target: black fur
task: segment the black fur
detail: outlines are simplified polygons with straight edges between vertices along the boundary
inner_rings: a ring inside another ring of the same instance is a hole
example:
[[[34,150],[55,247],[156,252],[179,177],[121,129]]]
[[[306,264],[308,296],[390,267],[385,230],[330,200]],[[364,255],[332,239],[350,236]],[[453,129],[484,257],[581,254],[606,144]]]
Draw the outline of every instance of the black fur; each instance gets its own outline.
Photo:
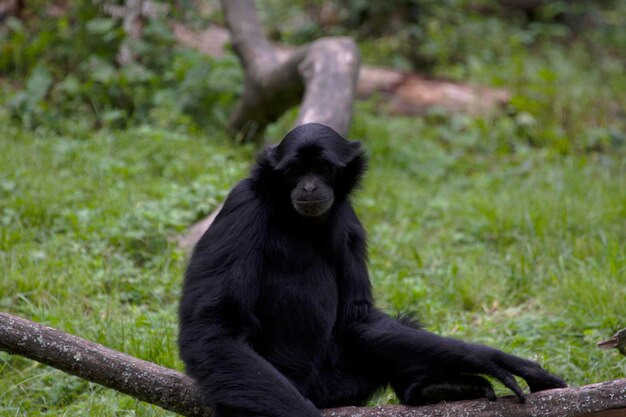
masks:
[[[187,270],[180,310],[180,353],[189,375],[195,379],[206,402],[215,406],[217,416],[320,417],[319,408],[362,404],[378,389],[390,384],[404,404],[414,404],[482,397],[496,399],[490,383],[477,374],[489,375],[501,381],[523,401],[525,396],[512,375],[523,377],[533,391],[566,386],[562,380],[546,372],[537,364],[488,347],[439,336],[421,329],[409,318],[392,319],[374,307],[366,263],[365,233],[349,202],[348,195],[357,185],[365,169],[365,157],[358,142],[348,142],[330,128],[317,124],[306,124],[291,131],[278,146],[270,148],[260,157],[250,177],[240,182],[230,194],[215,221],[196,246]],[[333,202],[329,210],[305,216],[295,209],[291,193],[305,175],[313,175],[315,180],[332,188]]]

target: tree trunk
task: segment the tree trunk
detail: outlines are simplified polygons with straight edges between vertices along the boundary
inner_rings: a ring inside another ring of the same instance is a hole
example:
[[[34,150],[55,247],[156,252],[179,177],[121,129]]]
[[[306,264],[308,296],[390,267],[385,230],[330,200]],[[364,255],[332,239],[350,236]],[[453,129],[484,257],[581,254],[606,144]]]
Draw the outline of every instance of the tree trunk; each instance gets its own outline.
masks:
[[[105,386],[184,416],[197,416],[208,417],[212,415],[211,409],[203,404],[193,381],[188,377],[180,373],[108,348],[103,346],[40,324],[5,313],[0,313],[0,350],[32,359],[85,379]],[[526,403],[522,404],[512,397],[501,398],[494,402],[483,400],[444,403],[419,407],[393,405],[370,407],[346,407],[323,410],[325,417],[441,417],[446,416],[469,417],[626,417],[626,378],[577,388],[570,388],[545,391],[528,395]]]
[[[356,45],[350,38],[341,37],[320,39],[308,45],[295,49],[289,56],[279,55],[263,34],[256,12],[255,0],[220,0],[231,35],[232,43],[245,71],[244,92],[230,120],[231,131],[242,141],[255,140],[262,135],[267,125],[278,119],[285,111],[299,103],[304,93],[304,97],[296,125],[312,122],[326,124],[345,137],[350,125],[359,66],[359,57]],[[327,103],[333,103],[332,110]]]

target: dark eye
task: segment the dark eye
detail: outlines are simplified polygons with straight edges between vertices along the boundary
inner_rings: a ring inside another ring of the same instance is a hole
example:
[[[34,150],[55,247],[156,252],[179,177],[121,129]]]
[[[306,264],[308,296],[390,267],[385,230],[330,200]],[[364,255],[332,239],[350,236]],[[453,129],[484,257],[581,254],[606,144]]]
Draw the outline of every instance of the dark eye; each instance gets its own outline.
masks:
[[[321,172],[326,175],[331,175],[334,173],[334,169],[332,165],[331,164],[327,162],[323,162],[321,166]]]
[[[303,175],[304,171],[302,167],[296,166],[290,166],[292,167],[288,167],[285,171],[285,175],[291,178],[297,178]]]

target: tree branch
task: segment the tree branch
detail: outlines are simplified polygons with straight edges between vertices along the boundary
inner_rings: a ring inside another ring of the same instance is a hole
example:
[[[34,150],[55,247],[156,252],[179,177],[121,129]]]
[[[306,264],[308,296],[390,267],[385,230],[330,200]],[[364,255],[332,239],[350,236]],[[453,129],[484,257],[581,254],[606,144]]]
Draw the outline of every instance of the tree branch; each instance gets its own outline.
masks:
[[[23,356],[129,395],[133,397],[185,416],[195,416],[209,417],[213,413],[202,402],[193,381],[183,374],[105,347],[89,341],[19,317],[0,312],[0,350]],[[448,416],[469,417],[617,417],[626,415],[626,378],[577,388],[569,388],[528,394],[526,404],[520,404],[513,397],[501,398],[495,402],[481,400],[445,403],[420,407],[410,407],[395,405],[369,407],[346,407],[323,410],[326,417],[438,417]]]
[[[108,387],[141,400],[185,416],[196,416],[208,417],[213,414],[208,407],[202,405],[199,394],[190,378],[180,373],[108,348],[101,345],[47,326],[8,314],[0,312],[0,350],[26,357],[95,383]]]

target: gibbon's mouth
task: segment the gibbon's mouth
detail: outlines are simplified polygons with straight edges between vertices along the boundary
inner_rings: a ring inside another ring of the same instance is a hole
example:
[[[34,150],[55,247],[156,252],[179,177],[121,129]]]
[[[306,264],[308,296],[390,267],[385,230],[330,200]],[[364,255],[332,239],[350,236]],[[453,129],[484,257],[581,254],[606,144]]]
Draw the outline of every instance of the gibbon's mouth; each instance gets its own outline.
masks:
[[[329,199],[318,199],[316,200],[296,200],[296,203],[301,204],[317,204],[329,201]]]

